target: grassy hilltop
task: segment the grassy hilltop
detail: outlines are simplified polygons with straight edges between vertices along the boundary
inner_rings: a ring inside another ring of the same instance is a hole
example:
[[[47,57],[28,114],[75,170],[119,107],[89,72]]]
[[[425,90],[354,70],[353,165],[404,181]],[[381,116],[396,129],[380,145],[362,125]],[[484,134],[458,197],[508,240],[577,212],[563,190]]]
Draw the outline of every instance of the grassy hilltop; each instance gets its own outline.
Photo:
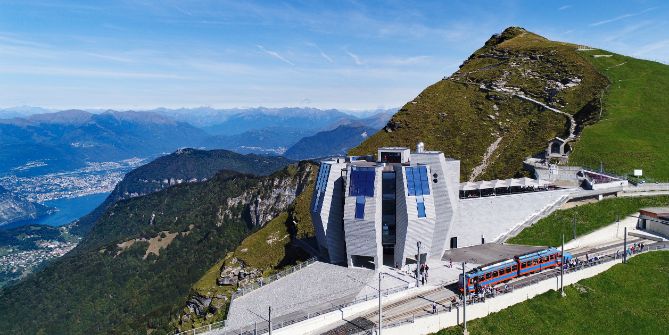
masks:
[[[482,163],[487,150],[491,151],[487,166],[474,179],[504,178],[522,174],[522,159],[544,150],[548,141],[555,136],[568,136],[569,125],[566,117],[546,110],[533,103],[489,89],[493,86],[518,89],[526,95],[575,116],[581,123],[592,122],[599,116],[599,94],[608,84],[608,80],[598,72],[596,68],[579,53],[576,45],[552,41],[518,27],[512,27],[489,39],[484,46],[472,54],[453,75],[430,86],[399,110],[384,129],[350,151],[351,154],[375,153],[377,147],[394,145],[414,147],[417,142],[423,141],[428,149],[441,150],[447,155],[461,160],[461,180],[468,180],[473,169]]]
[[[447,155],[461,160],[461,180],[478,180],[510,177],[523,174],[522,161],[544,150],[552,136],[569,136],[569,123],[565,117],[507,93],[513,90],[574,116],[577,124],[574,150],[569,164],[597,167],[602,163],[606,169],[622,174],[630,174],[634,168],[643,168],[646,176],[669,181],[669,108],[669,65],[622,56],[599,50],[582,51],[574,44],[552,41],[517,27],[512,27],[489,39],[484,46],[472,54],[453,75],[428,87],[396,113],[385,128],[352,150],[351,154],[373,154],[379,146],[413,146],[422,140],[428,149],[441,150]],[[471,174],[477,165],[481,173]],[[602,54],[613,55],[609,57],[593,57]],[[494,91],[501,87],[508,92]]]
[[[582,52],[586,57],[598,70],[609,78],[611,84],[605,92],[602,120],[584,130],[574,152],[570,158],[570,163],[576,165],[582,164],[598,168],[602,163],[604,168],[620,174],[630,174],[633,169],[643,169],[645,176],[665,182],[669,181],[669,65],[623,56],[600,50]],[[611,55],[611,57],[593,57],[596,55]]]

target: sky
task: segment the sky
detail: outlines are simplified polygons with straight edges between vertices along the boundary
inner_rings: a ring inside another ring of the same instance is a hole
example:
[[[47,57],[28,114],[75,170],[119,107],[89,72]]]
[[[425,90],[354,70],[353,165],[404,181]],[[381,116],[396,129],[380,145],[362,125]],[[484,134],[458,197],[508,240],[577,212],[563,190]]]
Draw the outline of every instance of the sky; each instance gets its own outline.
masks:
[[[132,0],[123,1],[0,0],[0,107],[27,105],[58,109],[86,108],[140,109],[209,106],[217,108],[303,106],[357,110],[398,107],[411,100],[427,86],[454,72],[463,61],[492,35],[509,26],[520,26],[551,39],[588,45],[640,58],[669,63],[669,1],[392,1],[242,1],[208,0],[156,1]]]

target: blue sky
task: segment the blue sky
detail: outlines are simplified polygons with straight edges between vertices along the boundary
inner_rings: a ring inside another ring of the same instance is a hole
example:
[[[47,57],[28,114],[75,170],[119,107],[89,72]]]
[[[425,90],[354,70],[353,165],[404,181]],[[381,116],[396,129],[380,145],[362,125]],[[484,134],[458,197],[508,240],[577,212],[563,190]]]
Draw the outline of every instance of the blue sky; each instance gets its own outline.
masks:
[[[428,85],[451,73],[493,34],[515,24],[552,39],[586,44],[637,57],[669,63],[669,1],[392,1],[259,1],[110,1],[0,0],[0,107],[27,105],[55,108],[93,108],[144,109],[158,107],[188,107],[309,106],[325,108],[364,109],[402,106]]]

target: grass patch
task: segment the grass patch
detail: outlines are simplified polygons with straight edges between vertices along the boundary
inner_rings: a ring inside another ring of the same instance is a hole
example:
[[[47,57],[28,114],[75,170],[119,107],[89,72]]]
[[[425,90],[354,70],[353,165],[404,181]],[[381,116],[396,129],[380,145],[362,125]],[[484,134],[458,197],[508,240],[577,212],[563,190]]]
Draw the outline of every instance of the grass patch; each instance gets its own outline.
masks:
[[[525,229],[518,235],[512,238],[507,242],[517,244],[547,246],[557,246],[561,244],[561,235],[565,233],[565,241],[572,240],[572,219],[576,217],[577,236],[581,236],[615,222],[618,214],[622,218],[636,212],[642,207],[665,206],[669,204],[669,196],[653,196],[649,197],[610,198],[597,202],[563,210],[559,210],[542,219],[532,226]]]
[[[571,164],[599,167],[601,162],[606,170],[625,175],[631,174],[634,169],[643,169],[645,176],[662,181],[669,181],[669,130],[669,108],[669,66],[660,63],[623,56],[600,50],[584,52],[585,58],[590,62],[603,74],[607,76],[611,83],[604,97],[603,119],[595,124],[585,128],[570,159]],[[613,57],[591,57],[597,54],[611,54]]]
[[[627,265],[620,264],[597,276],[580,281],[578,285],[582,290],[577,289],[572,285],[565,288],[566,297],[562,299],[557,291],[550,291],[534,298],[483,318],[468,322],[468,331],[473,335],[504,334],[508,335],[521,334],[544,334],[548,335],[565,334],[665,334],[669,326],[669,300],[666,293],[669,289],[669,252],[661,251],[640,255],[632,258]],[[456,326],[439,331],[438,335],[462,334],[462,327]]]

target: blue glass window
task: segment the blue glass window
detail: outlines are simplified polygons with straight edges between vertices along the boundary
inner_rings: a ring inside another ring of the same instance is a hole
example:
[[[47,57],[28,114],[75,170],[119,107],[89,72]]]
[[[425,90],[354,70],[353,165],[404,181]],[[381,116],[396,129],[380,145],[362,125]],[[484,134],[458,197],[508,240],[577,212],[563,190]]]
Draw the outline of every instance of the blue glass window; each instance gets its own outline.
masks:
[[[422,196],[418,196],[416,197],[417,207],[417,216],[420,218],[426,218],[425,207],[424,201]]]
[[[365,201],[365,197],[363,196],[357,196],[356,198],[355,217],[357,219],[364,219]]]
[[[415,167],[406,167],[405,169],[407,184],[408,196],[415,196],[430,195],[429,182],[427,170],[427,166],[417,166]]]
[[[373,197],[374,195],[375,169],[370,167],[352,167],[349,190],[349,196],[360,196]]]
[[[327,186],[327,182],[329,175],[331,166],[330,164],[322,163],[318,174],[315,188],[316,196],[313,207],[312,211],[317,213],[320,200],[324,193]]]

